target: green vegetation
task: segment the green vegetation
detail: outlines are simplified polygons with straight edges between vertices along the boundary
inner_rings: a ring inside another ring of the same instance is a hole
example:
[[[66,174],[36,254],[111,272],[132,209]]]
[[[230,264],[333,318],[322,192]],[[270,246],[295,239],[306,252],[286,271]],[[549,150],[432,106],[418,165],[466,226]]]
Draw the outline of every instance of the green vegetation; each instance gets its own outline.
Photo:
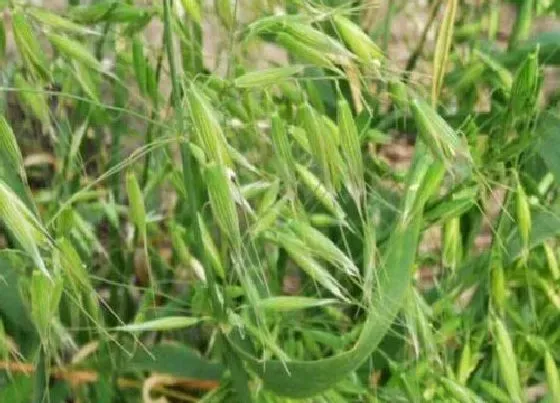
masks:
[[[560,274],[557,239],[560,234],[560,93],[553,78],[560,60],[560,32],[535,33],[534,27],[545,18],[554,21],[560,2],[543,0],[485,1],[433,0],[423,7],[401,0],[375,10],[371,2],[230,0],[92,1],[70,0],[62,10],[54,11],[13,0],[0,0],[0,371],[0,402],[150,402],[283,402],[301,399],[311,402],[443,401],[448,402],[560,402]],[[403,18],[422,22],[402,64],[391,57]],[[386,156],[395,147],[412,155],[397,163]],[[273,52],[283,63],[262,60]],[[213,61],[208,58],[209,42],[215,45]],[[506,31],[500,21],[513,20]]]

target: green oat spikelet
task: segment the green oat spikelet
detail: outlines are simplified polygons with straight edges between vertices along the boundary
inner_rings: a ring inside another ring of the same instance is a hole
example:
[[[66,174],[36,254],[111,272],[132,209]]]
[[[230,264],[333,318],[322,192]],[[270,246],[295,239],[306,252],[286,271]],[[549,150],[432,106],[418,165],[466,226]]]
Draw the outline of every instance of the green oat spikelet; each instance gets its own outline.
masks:
[[[18,91],[17,95],[26,111],[28,111],[41,122],[44,127],[50,127],[50,110],[43,90],[40,86],[25,79],[20,73],[16,73],[13,78],[14,86]]]
[[[550,396],[552,397],[552,401],[560,401],[560,373],[553,357],[549,351],[546,351],[544,359],[545,365],[545,370],[547,379],[547,383],[549,391]]]
[[[183,8],[187,14],[195,23],[200,24],[202,19],[202,16],[201,7],[198,0],[181,0],[181,4]]]
[[[427,145],[437,159],[444,163],[448,169],[452,168],[471,170],[472,159],[466,143],[433,108],[424,101],[418,98],[414,98],[411,104],[414,118],[418,127],[418,131],[425,144]]]
[[[220,257],[219,252],[205,223],[201,215],[197,213],[197,220],[201,237],[203,249],[206,257],[209,261],[215,272],[220,279],[225,279],[225,271]]]
[[[56,49],[70,60],[75,60],[81,63],[85,66],[93,70],[104,72],[104,69],[102,63],[96,59],[94,55],[83,45],[81,43],[66,36],[50,33],[46,33],[47,37]]]
[[[228,154],[227,142],[222,129],[217,119],[216,114],[205,95],[202,92],[194,83],[190,83],[186,92],[188,103],[189,112],[197,137],[200,146],[204,151],[210,162],[222,164],[231,165],[230,158]]]
[[[332,185],[332,177],[329,162],[328,150],[325,137],[325,133],[321,130],[321,126],[316,112],[308,103],[304,103],[301,107],[299,112],[301,117],[302,125],[305,130],[307,138],[312,154],[320,169],[324,183],[326,183],[330,189]]]
[[[330,263],[334,266],[343,270],[346,275],[358,277],[359,275],[359,269],[354,265],[353,261],[328,238],[319,231],[302,221],[291,220],[288,225],[291,230],[299,237],[316,256]]]
[[[213,215],[218,225],[224,234],[236,249],[240,246],[241,238],[239,227],[239,219],[233,196],[230,179],[224,167],[216,164],[210,164],[205,170],[206,183],[207,183],[210,202]]]
[[[26,173],[21,152],[16,140],[14,133],[11,127],[4,117],[0,115],[0,154],[3,158],[3,160],[8,162],[11,167],[22,179],[24,183],[27,183]]]
[[[343,169],[345,177],[344,181],[346,186],[354,201],[360,210],[362,205],[365,192],[364,169],[361,148],[360,139],[349,104],[345,99],[340,99],[337,105],[341,152],[345,162],[346,169]]]
[[[381,50],[362,29],[347,18],[339,14],[333,15],[333,21],[336,28],[341,37],[351,50],[355,54],[359,57],[362,62],[369,64],[375,61],[383,60],[384,56]]]
[[[336,198],[315,175],[302,165],[296,164],[295,168],[303,184],[317,199],[321,204],[339,220],[343,220],[346,214],[337,201]]]
[[[493,322],[493,327],[500,371],[501,376],[510,397],[515,402],[523,402],[523,391],[521,390],[519,374],[516,358],[509,332],[507,330],[504,324],[499,318],[495,318]]]
[[[432,84],[432,102],[435,106],[442,87],[447,65],[450,49],[453,42],[453,35],[455,18],[458,0],[447,0],[442,22],[437,38],[433,64],[434,68]]]
[[[41,79],[49,82],[52,76],[47,68],[48,64],[44,56],[45,54],[42,49],[25,14],[19,11],[17,11],[12,14],[12,28],[16,44],[21,57],[32,76],[36,79]]]
[[[34,271],[31,278],[30,290],[31,304],[31,315],[41,338],[42,343],[49,343],[51,332],[53,329],[53,322],[58,312],[59,305],[62,294],[63,286],[61,278],[57,277],[54,281],[46,277],[38,271]]]
[[[350,302],[346,296],[343,288],[338,282],[323,266],[312,257],[305,245],[290,233],[278,232],[274,234],[274,239],[282,246],[297,265],[311,278],[316,281],[335,296],[345,302]]]
[[[0,180],[0,219],[26,252],[30,255],[38,269],[47,277],[51,278],[40,253],[40,248],[50,246],[51,243],[46,234],[46,232],[38,220],[30,210],[10,188],[7,184]]]
[[[235,79],[234,82],[235,86],[239,88],[258,88],[271,85],[275,85],[290,78],[304,70],[304,66],[300,65],[290,65],[290,66],[270,68],[266,69],[249,72]]]
[[[142,239],[145,239],[146,231],[146,213],[144,200],[141,189],[135,174],[131,171],[126,172],[126,186],[129,203],[129,215]]]

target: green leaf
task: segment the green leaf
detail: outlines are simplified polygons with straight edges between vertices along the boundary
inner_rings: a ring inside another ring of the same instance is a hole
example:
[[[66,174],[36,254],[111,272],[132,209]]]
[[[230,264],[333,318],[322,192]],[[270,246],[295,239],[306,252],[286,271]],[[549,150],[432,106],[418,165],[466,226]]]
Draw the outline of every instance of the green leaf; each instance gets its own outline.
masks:
[[[411,279],[413,265],[421,227],[422,218],[418,216],[411,220],[398,226],[393,232],[385,258],[385,264],[380,273],[377,291],[373,298],[373,302],[359,339],[352,349],[329,358],[313,361],[294,361],[284,362],[277,360],[268,360],[264,363],[240,347],[230,334],[230,340],[242,357],[254,371],[262,377],[266,388],[270,389],[280,395],[296,398],[302,398],[311,396],[330,388],[345,377],[349,373],[357,369],[375,349],[382,340],[400,309]]]
[[[503,63],[508,66],[513,66],[521,64],[527,57],[531,53],[538,47],[539,49],[539,58],[544,65],[560,65],[560,31],[551,31],[542,33],[517,46],[515,50],[501,54],[498,58]]]
[[[229,369],[230,375],[237,397],[237,401],[249,403],[253,402],[253,401],[249,387],[249,376],[243,364],[242,360],[234,351],[232,346],[224,342],[225,345],[224,358],[227,363]],[[219,338],[223,341],[223,336]]]
[[[540,141],[538,151],[548,168],[552,172],[558,184],[560,181],[560,118],[552,113],[544,113],[539,122],[537,133],[540,133]]]
[[[434,163],[423,143],[419,142],[416,147],[414,162],[408,174],[406,199],[414,200],[415,209],[409,214],[403,213],[396,222],[388,242],[382,265],[379,270],[377,287],[371,301],[365,322],[355,345],[347,351],[328,358],[311,361],[299,361],[263,360],[248,352],[245,343],[242,348],[239,332],[231,332],[227,336],[230,343],[247,363],[250,368],[262,378],[265,387],[280,395],[295,398],[303,398],[313,396],[331,388],[360,366],[375,350],[390,328],[404,301],[411,279],[423,221],[421,212],[427,200],[437,189],[443,177],[435,172],[443,172],[443,167]],[[423,187],[422,192],[418,193],[418,186],[429,176],[431,184]],[[433,171],[433,176],[425,173]]]
[[[30,337],[35,328],[30,319],[29,312],[23,302],[18,285],[20,276],[16,268],[25,268],[25,262],[20,252],[6,249],[0,252],[0,313],[5,326],[9,329],[19,329]]]
[[[6,32],[4,23],[1,19],[0,22],[0,59],[4,59],[6,50]]]
[[[182,344],[171,342],[165,342],[152,347],[147,351],[140,348],[126,365],[124,369],[134,371],[145,371],[156,372],[186,378],[210,380],[219,380],[222,376],[224,370],[221,364],[208,361],[193,350]]]
[[[17,403],[25,403],[29,402],[32,394],[33,389],[33,385],[32,378],[27,375],[21,374],[13,374],[7,383],[2,385],[0,389],[0,401],[6,402]]]
[[[529,249],[533,248],[541,244],[548,239],[552,238],[560,234],[560,208],[557,207],[553,210],[542,210],[532,215],[531,232],[528,244]],[[509,262],[512,262],[521,256],[523,252],[523,243],[519,232],[516,228],[510,237],[507,244],[507,258]]]
[[[47,371],[47,367],[48,363],[43,348],[40,348],[38,355],[38,361],[35,366],[35,372],[33,375],[33,386],[32,403],[41,403],[47,400],[46,398],[48,393],[48,381],[49,375]]]

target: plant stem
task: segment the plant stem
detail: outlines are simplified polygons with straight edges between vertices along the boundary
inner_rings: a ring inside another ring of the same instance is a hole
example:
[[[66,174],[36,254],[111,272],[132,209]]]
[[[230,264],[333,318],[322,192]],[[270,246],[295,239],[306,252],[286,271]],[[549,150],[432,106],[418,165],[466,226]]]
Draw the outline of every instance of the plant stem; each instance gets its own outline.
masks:
[[[157,116],[158,107],[159,105],[157,97],[153,101],[151,113],[150,118],[146,132],[146,145],[149,145],[153,140],[154,131],[156,130],[153,122],[154,122]],[[141,182],[141,185],[143,189],[146,187],[149,177],[149,167],[151,159],[151,153],[147,153],[145,158],[144,165]],[[160,51],[157,58],[156,71],[156,87],[159,83],[161,70],[162,66],[163,56],[164,52]]]
[[[171,0],[164,0],[164,38],[170,73],[172,86],[172,102],[175,112],[176,122],[177,138],[180,144],[183,174],[183,179],[186,192],[188,198],[189,212],[188,216],[184,223],[186,228],[193,228],[195,251],[204,251],[201,234],[197,222],[197,215],[200,204],[198,190],[195,185],[194,165],[194,159],[191,152],[188,131],[186,126],[181,103],[180,89],[181,87],[177,71],[171,27],[171,19],[170,12]],[[214,287],[208,288],[214,312],[218,317],[223,318],[224,313],[220,307],[219,299]],[[209,284],[216,284],[212,269],[206,272]],[[207,262],[203,252],[201,252],[199,257],[204,267],[211,267]]]
[[[407,63],[403,77],[408,78],[410,74],[415,68],[418,59],[422,53],[424,48],[428,33],[437,15],[438,9],[443,0],[435,0],[430,9],[428,19],[425,26],[419,41],[415,49],[411,55]]]

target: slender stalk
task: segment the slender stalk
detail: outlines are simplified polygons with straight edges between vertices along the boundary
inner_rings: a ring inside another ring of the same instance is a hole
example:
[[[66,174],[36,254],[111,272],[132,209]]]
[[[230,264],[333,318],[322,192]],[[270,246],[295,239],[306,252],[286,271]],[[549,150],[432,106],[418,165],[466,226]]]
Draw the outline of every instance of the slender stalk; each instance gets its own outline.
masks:
[[[396,9],[396,5],[394,1],[391,1],[387,6],[386,16],[384,25],[383,34],[383,39],[382,48],[384,52],[388,52],[389,43],[391,35],[391,28],[393,24],[393,17],[395,13]]]
[[[199,204],[198,196],[194,181],[195,180],[193,171],[194,163],[188,139],[188,134],[183,115],[180,94],[180,85],[175,63],[171,29],[170,4],[170,0],[164,0],[164,33],[172,84],[172,99],[175,112],[178,135],[186,135],[187,139],[181,143],[181,155],[183,167],[183,177],[188,197],[190,224],[195,222]],[[224,350],[223,353],[224,360],[231,369],[233,379],[237,393],[241,396],[243,401],[250,401],[250,396],[248,386],[248,375],[242,366],[239,358],[226,341],[222,340],[221,344]],[[211,301],[213,313],[221,320],[225,320],[225,313],[221,307],[215,288],[211,286],[208,290]],[[203,250],[201,233],[197,225],[191,225],[194,230],[196,250]],[[212,270],[207,270],[206,274],[208,277],[207,282],[212,285],[217,283]],[[201,259],[205,267],[211,267],[207,263],[203,251]]]
[[[194,170],[195,168],[194,159],[191,153],[188,130],[186,126],[180,94],[181,86],[177,70],[171,27],[171,17],[170,12],[171,0],[164,0],[164,37],[166,52],[167,53],[172,87],[172,103],[175,112],[177,136],[180,144],[184,184],[188,198],[187,203],[189,207],[189,211],[188,216],[185,221],[185,227],[193,229],[195,250],[200,252],[204,250],[202,243],[202,238],[196,222],[197,213],[199,210],[200,203],[198,190],[195,185],[195,179]],[[209,286],[209,292],[215,314],[222,318],[224,314],[220,308],[219,299],[214,288]],[[207,273],[209,285],[216,283],[212,270],[208,270]],[[204,267],[211,267],[207,262],[203,252],[199,256]]]
[[[197,196],[197,192],[195,187],[193,171],[193,163],[189,141],[189,136],[185,122],[181,100],[181,84],[178,77],[171,27],[170,4],[170,0],[164,0],[164,40],[168,59],[172,88],[172,104],[174,109],[176,120],[177,137],[181,145],[180,148],[182,161],[184,184],[189,198],[188,202],[190,209],[190,216],[191,220],[195,219],[198,208],[199,201]]]
[[[233,67],[233,62],[236,56],[235,53],[235,31],[237,23],[237,19],[238,9],[239,5],[237,0],[235,0],[234,7],[234,23],[230,31],[229,30],[228,49],[229,57],[228,57],[226,73],[228,77],[231,77],[234,72]]]
[[[157,130],[153,122],[154,122],[157,116],[159,104],[157,98],[153,100],[151,113],[150,118],[146,132],[146,144],[149,145],[153,141],[154,133]],[[142,189],[146,187],[149,177],[149,167],[151,160],[151,153],[147,153],[145,158],[141,182]],[[164,52],[160,51],[157,58],[156,71],[156,85],[158,85],[160,80],[162,64]]]
[[[443,0],[437,0],[433,2],[429,12],[429,16],[419,41],[415,49],[411,55],[407,63],[403,77],[408,78],[411,72],[415,69],[418,59],[422,53],[424,48],[428,33],[436,18],[439,7]]]
[[[110,260],[113,264],[113,269],[110,278],[117,282],[122,274],[127,275],[133,271],[133,252],[129,255],[122,247],[122,238],[119,231],[112,231],[109,236],[110,250]],[[110,169],[118,165],[121,161],[122,139],[126,129],[126,123],[122,112],[116,110],[108,115],[111,116],[111,138],[109,168]],[[127,72],[126,72],[121,58],[117,56],[116,61],[116,71],[117,79],[113,82],[114,87],[113,94],[115,105],[119,108],[125,108],[127,101],[128,93],[127,89],[123,86]],[[110,305],[115,308],[120,318],[124,320],[129,320],[130,304],[130,300],[127,293],[115,289],[111,294]],[[111,177],[111,187],[115,203],[119,203],[121,196],[121,182],[122,176],[120,170]],[[111,325],[117,325],[117,318],[111,317]],[[101,131],[98,138],[104,138]]]

